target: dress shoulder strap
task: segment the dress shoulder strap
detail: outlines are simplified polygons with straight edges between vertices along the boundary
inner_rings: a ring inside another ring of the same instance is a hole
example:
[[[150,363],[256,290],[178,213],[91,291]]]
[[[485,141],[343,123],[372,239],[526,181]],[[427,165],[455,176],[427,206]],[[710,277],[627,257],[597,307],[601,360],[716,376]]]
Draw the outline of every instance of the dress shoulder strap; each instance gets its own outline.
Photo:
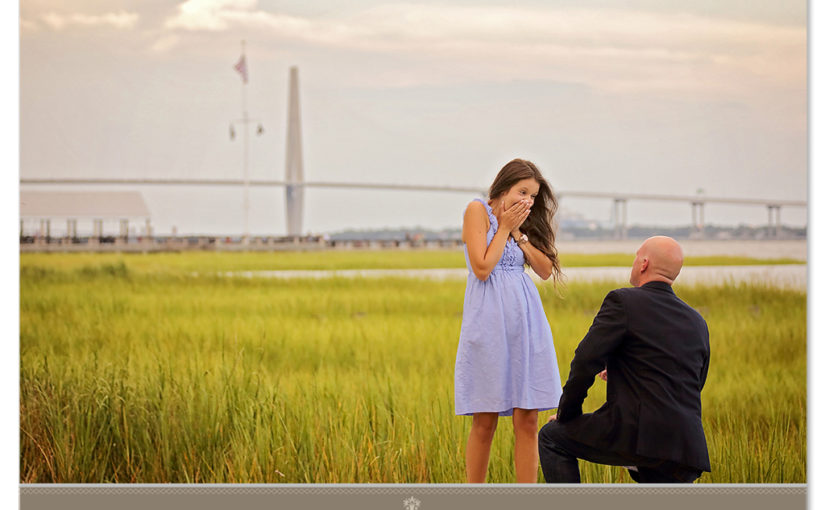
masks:
[[[486,210],[488,214],[488,216],[492,214],[492,209],[489,205],[485,200],[478,198],[476,198],[472,201],[477,201],[482,203]]]
[[[491,225],[492,225],[496,228],[498,227],[498,223],[497,219],[493,213],[492,209],[489,205],[485,200],[479,198],[475,198],[471,203],[475,201],[481,202],[485,208]],[[466,214],[466,207],[465,212]],[[468,206],[469,208],[469,203]]]

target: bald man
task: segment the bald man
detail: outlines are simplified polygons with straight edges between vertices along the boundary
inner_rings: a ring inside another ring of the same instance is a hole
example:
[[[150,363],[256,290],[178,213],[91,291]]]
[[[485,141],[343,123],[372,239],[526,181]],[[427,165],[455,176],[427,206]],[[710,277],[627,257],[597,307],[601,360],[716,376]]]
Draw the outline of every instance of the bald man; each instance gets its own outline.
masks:
[[[539,432],[539,454],[545,480],[550,483],[580,483],[577,458],[602,464],[628,467],[631,478],[642,483],[691,483],[710,468],[707,447],[701,419],[701,392],[707,376],[710,352],[708,327],[701,315],[677,297],[671,287],[682,267],[683,254],[678,242],[668,237],[658,236],[647,239],[638,250],[631,271],[630,282],[634,287],[612,290],[606,297],[589,331],[577,347],[556,413]],[[597,374],[607,381],[606,403],[594,413],[582,414],[582,404]]]

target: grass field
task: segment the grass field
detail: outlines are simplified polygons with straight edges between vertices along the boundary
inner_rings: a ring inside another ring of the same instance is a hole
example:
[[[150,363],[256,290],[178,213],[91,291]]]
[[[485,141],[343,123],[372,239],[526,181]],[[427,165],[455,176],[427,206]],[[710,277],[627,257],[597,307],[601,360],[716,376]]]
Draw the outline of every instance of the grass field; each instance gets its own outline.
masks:
[[[374,250],[279,252],[273,253],[243,252],[239,253],[215,252],[155,253],[151,254],[93,253],[59,254],[42,253],[21,255],[21,267],[46,267],[58,269],[74,269],[92,266],[126,264],[133,273],[148,273],[153,274],[175,272],[213,273],[219,271],[293,270],[395,269],[464,268],[465,264],[463,250],[450,250]],[[635,255],[617,253],[601,254],[563,254],[561,260],[563,267],[590,267],[613,266],[630,267]],[[736,265],[797,264],[803,261],[788,258],[772,259],[761,259],[733,256],[699,256],[686,258],[685,265]]]
[[[345,253],[318,268],[319,254],[295,254],[286,262],[270,254],[241,257],[228,254],[164,255],[21,255],[20,365],[21,482],[263,482],[391,482],[456,483],[464,481],[464,447],[471,419],[453,416],[453,372],[464,290],[464,282],[438,282],[403,278],[294,280],[238,279],[189,275],[191,271],[365,267],[364,255]],[[699,481],[717,483],[805,483],[806,463],[806,293],[758,286],[677,287],[677,293],[706,317],[711,331],[711,366],[703,397],[703,415],[713,471]],[[605,293],[616,284],[569,284],[561,299],[549,284],[539,284],[564,381],[575,346],[589,327]],[[502,418],[492,448],[489,481],[514,482],[511,420]],[[630,482],[625,470],[583,463],[584,482]],[[585,404],[585,412],[601,406],[605,385],[598,381]],[[435,252],[432,263],[437,267],[451,255]],[[402,251],[392,264],[411,264]]]

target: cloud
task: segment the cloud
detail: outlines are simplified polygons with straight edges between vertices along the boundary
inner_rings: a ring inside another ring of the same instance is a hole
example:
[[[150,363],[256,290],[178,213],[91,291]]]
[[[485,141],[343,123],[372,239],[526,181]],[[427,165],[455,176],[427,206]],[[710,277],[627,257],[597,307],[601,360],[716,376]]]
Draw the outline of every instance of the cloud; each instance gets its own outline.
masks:
[[[469,44],[486,45],[499,44],[589,46],[677,48],[681,46],[717,47],[722,43],[730,49],[743,48],[763,43],[766,37],[773,43],[796,43],[805,36],[805,29],[708,18],[686,14],[668,14],[610,9],[541,8],[488,6],[454,6],[400,3],[379,6],[338,19],[301,17],[269,12],[257,8],[257,0],[188,0],[178,6],[178,13],[166,21],[166,27],[195,31],[199,30],[222,31],[240,27],[278,29],[283,36],[333,44],[386,46],[395,49],[400,45],[421,44]]]
[[[20,20],[20,27],[21,31],[37,31],[40,27],[38,23],[34,21],[28,20],[21,17]]]
[[[244,16],[255,16],[263,11],[250,11],[257,5],[257,0],[188,0],[178,6],[178,11],[175,16],[167,20],[166,27],[171,28],[181,28],[187,30],[198,30],[221,31],[229,28],[230,22]]]
[[[96,15],[91,15],[79,13],[69,14],[60,14],[53,12],[46,13],[42,17],[43,22],[48,26],[56,30],[61,30],[70,26],[83,26],[87,27],[100,26],[109,26],[113,28],[124,29],[128,29],[133,28],[139,19],[139,14],[130,12],[121,11],[114,13],[107,13]]]
[[[440,72],[409,72],[409,78],[392,77],[398,85],[455,80],[488,80],[496,76],[581,82],[602,90],[730,91],[733,95],[750,86],[747,81],[755,79],[770,86],[797,87],[806,82],[806,28],[739,21],[688,14],[568,7],[488,6],[466,6],[402,3],[382,5],[338,17],[298,16],[259,9],[257,0],[188,0],[179,5],[176,13],[164,25],[171,30],[220,32],[237,29],[265,31],[267,37],[329,50],[389,54],[427,64]]]
[[[161,37],[154,42],[150,48],[153,52],[165,52],[175,47],[179,43],[180,39],[179,35],[172,34],[170,35],[166,35]]]

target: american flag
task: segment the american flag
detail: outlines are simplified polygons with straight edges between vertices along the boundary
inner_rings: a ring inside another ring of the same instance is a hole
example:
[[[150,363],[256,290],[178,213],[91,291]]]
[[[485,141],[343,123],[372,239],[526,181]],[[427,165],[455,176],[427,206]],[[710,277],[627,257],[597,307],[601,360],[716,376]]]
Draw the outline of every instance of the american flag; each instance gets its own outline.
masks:
[[[234,69],[241,74],[244,83],[247,83],[248,79],[247,64],[246,66],[245,55],[242,55],[239,60],[234,66]]]

